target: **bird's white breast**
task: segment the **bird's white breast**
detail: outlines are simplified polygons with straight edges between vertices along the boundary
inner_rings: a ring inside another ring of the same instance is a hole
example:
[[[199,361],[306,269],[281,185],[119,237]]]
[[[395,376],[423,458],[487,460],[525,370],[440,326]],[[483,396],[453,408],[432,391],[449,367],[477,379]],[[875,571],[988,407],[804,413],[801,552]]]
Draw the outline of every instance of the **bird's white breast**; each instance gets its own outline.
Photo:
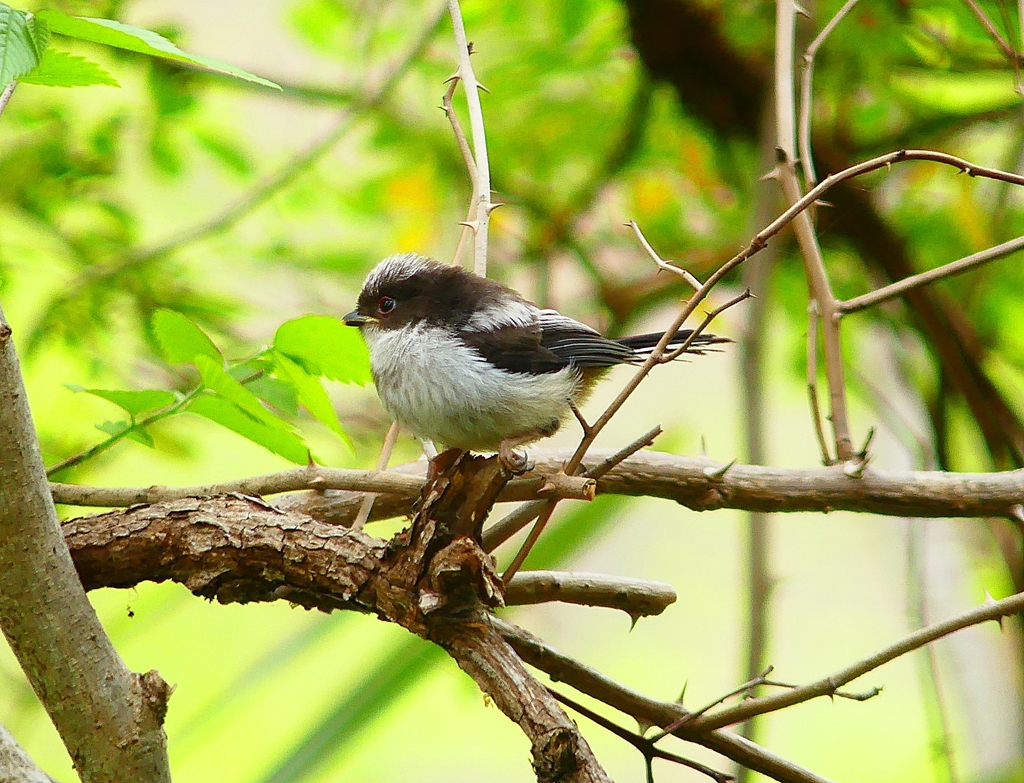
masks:
[[[418,437],[437,441],[449,447],[486,451],[495,450],[504,438],[549,435],[569,413],[568,402],[576,390],[580,380],[578,371],[571,368],[538,375],[510,372],[497,368],[444,327],[426,326],[423,322],[396,329],[385,329],[369,324],[362,329],[369,349],[377,391],[384,407],[396,420]]]

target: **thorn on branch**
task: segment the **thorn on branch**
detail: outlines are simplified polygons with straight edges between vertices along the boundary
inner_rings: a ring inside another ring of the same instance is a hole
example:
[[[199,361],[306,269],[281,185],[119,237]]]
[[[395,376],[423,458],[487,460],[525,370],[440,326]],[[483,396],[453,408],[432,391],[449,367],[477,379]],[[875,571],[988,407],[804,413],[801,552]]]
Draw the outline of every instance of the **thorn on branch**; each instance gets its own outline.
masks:
[[[869,458],[868,451],[876,433],[876,428],[872,425],[868,431],[864,444],[862,448],[857,455],[861,460],[866,462]]]
[[[871,460],[870,457],[858,457],[857,459],[851,460],[846,462],[843,467],[843,471],[846,476],[853,479],[859,479],[863,477],[866,468]]]
[[[719,482],[723,480],[727,472],[736,464],[737,460],[735,457],[733,460],[720,466],[714,467],[706,467],[703,471],[704,476],[710,481]]]

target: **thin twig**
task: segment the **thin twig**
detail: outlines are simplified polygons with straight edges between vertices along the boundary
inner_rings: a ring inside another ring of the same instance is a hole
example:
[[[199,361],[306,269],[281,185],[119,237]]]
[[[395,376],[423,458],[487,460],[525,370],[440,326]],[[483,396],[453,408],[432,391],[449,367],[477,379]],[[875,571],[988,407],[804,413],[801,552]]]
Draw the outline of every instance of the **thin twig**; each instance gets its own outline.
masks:
[[[631,220],[624,225],[631,229],[644,249],[656,264],[660,270],[667,271],[680,277],[695,291],[700,289],[700,282],[688,271],[663,260],[645,237],[635,220]]]
[[[1019,593],[997,601],[988,601],[976,608],[939,623],[926,627],[907,636],[898,642],[824,679],[781,693],[749,700],[739,705],[697,718],[687,726],[688,730],[700,731],[719,728],[743,721],[753,716],[775,711],[822,696],[832,696],[842,686],[894,659],[962,629],[988,621],[995,621],[1024,611],[1024,593]]]
[[[472,192],[466,218],[462,225],[462,229],[457,247],[453,257],[453,264],[458,265],[462,257],[464,249],[472,228],[472,222],[475,218],[478,204],[477,191],[478,183],[477,168],[467,139],[453,107],[453,97],[460,78],[456,75],[450,79],[448,88],[442,100],[442,108],[451,125],[457,144],[470,177]]]
[[[818,51],[837,26],[850,12],[859,0],[848,0],[843,6],[831,19],[807,48],[802,59],[802,70],[798,136],[799,142],[799,156],[804,178],[804,187],[812,187],[816,182],[811,141],[813,97],[812,85],[814,61]]]
[[[675,360],[688,351],[692,345],[717,316],[726,310],[740,303],[749,299],[753,296],[749,289],[745,289],[744,291],[707,313],[700,324],[691,333],[681,345],[659,359],[660,363],[667,363]]]
[[[805,273],[811,298],[816,300],[820,309],[826,377],[829,390],[829,410],[837,461],[846,461],[855,456],[849,421],[844,367],[841,346],[841,336],[836,314],[839,303],[833,292],[824,263],[821,250],[809,216],[805,211],[794,217],[794,230],[804,259]],[[779,162],[777,170],[787,203],[798,203],[802,197],[792,160],[784,159]]]
[[[376,467],[377,472],[382,472],[386,470],[400,431],[400,425],[396,422],[392,422],[385,437]],[[376,496],[375,494],[367,494],[359,511],[352,525],[354,529],[361,530],[370,516]]]
[[[689,713],[677,703],[653,699],[621,684],[592,668],[561,653],[550,645],[521,628],[491,616],[489,620],[523,660],[546,673],[554,680],[562,682],[644,723],[665,726]],[[678,735],[685,740],[704,746],[723,756],[783,783],[828,783],[825,779],[784,759],[757,745],[729,732],[718,730],[697,735],[689,732],[688,727],[678,730]]]
[[[835,460],[831,457],[824,431],[817,389],[817,381],[818,371],[817,367],[818,347],[817,337],[820,326],[820,312],[817,301],[812,299],[809,304],[808,311],[809,318],[806,354],[807,384],[809,403],[812,421],[822,460],[823,465],[828,466],[834,464]]]
[[[993,21],[981,7],[973,0],[965,0],[965,2],[999,48],[1012,64],[1016,64],[1018,60],[1017,54],[1007,40],[996,27]]]
[[[949,263],[935,269],[920,273],[888,285],[866,294],[838,303],[837,314],[841,316],[865,309],[900,296],[911,290],[938,280],[957,275],[987,263],[1004,257],[1024,248],[1024,235],[1017,238]]]
[[[476,167],[474,189],[476,200],[476,212],[473,220],[475,237],[474,256],[474,270],[478,275],[486,277],[487,271],[488,229],[490,212],[492,211],[490,174],[483,116],[479,93],[481,88],[475,76],[471,62],[471,50],[466,34],[458,0],[448,0],[448,9],[452,20],[459,61],[458,73],[466,95]]]
[[[769,665],[762,673],[710,702],[700,709],[681,718],[650,737],[652,742],[657,742],[676,731],[690,721],[706,713],[734,696],[747,693],[757,686],[767,683],[767,677],[775,668]]]
[[[502,581],[507,585],[521,567],[543,531],[551,517],[558,501],[549,501],[538,514],[537,519],[526,539],[508,567],[502,575]]]
[[[720,772],[700,763],[658,748],[652,740],[625,729],[570,698],[548,687],[548,691],[560,702],[634,746],[643,756],[648,766],[653,758],[668,760],[693,769],[721,783],[726,783],[734,779],[731,775]]]
[[[13,81],[8,84],[0,95],[0,114],[1,116],[9,102],[18,83],[19,82]]]
[[[511,564],[503,577],[506,584],[521,566],[541,533],[557,503],[557,499],[547,501],[536,501],[526,504],[501,520],[483,534],[483,547],[485,551],[491,551],[510,537],[536,517],[538,521]],[[619,464],[640,450],[652,444],[654,440],[662,431],[659,424],[619,450],[592,469],[583,471],[582,475],[594,479],[600,478]]]
[[[135,433],[144,431],[146,427],[156,423],[175,414],[184,408],[203,391],[204,387],[200,385],[187,393],[174,403],[138,420],[134,420],[123,430],[92,446],[74,455],[68,457],[47,469],[47,477],[51,477],[88,460],[107,450],[122,440]]]

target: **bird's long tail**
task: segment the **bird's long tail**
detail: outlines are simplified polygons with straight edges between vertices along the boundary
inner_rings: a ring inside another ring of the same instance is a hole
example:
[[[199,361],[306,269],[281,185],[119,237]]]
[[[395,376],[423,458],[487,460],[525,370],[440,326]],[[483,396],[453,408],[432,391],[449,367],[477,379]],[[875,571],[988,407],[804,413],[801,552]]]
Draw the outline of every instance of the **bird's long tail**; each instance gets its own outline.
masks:
[[[642,361],[648,356],[663,337],[664,333],[658,332],[631,336],[617,339],[616,342],[632,350],[637,361]],[[733,342],[728,338],[706,333],[700,333],[685,353],[690,354],[701,355],[708,350],[716,350],[711,346]],[[688,329],[680,329],[668,344],[669,351],[679,347],[686,341],[693,331]]]

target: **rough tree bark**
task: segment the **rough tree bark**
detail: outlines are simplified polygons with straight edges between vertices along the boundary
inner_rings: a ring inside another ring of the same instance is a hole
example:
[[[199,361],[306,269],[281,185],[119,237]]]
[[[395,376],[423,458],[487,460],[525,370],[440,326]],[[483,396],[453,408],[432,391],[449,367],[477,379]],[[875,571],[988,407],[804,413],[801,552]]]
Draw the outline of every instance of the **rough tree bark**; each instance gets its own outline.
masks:
[[[533,766],[540,783],[599,783],[609,780],[576,727],[549,692],[529,673],[512,648],[487,621],[488,609],[502,605],[503,587],[492,558],[479,547],[480,526],[508,479],[499,469],[497,459],[461,455],[425,485],[410,526],[387,543],[355,530],[319,523],[303,514],[283,512],[259,499],[239,495],[184,499],[66,522],[63,528],[85,588],[129,586],[145,580],[181,582],[198,595],[224,602],[286,600],[309,608],[369,611],[441,646],[533,743]]]
[[[0,626],[28,679],[55,724],[84,783],[159,783],[170,780],[163,721],[169,689],[156,672],[136,676],[125,666],[108,639],[78,579],[51,500],[39,447],[30,413],[10,329],[0,309]]]

